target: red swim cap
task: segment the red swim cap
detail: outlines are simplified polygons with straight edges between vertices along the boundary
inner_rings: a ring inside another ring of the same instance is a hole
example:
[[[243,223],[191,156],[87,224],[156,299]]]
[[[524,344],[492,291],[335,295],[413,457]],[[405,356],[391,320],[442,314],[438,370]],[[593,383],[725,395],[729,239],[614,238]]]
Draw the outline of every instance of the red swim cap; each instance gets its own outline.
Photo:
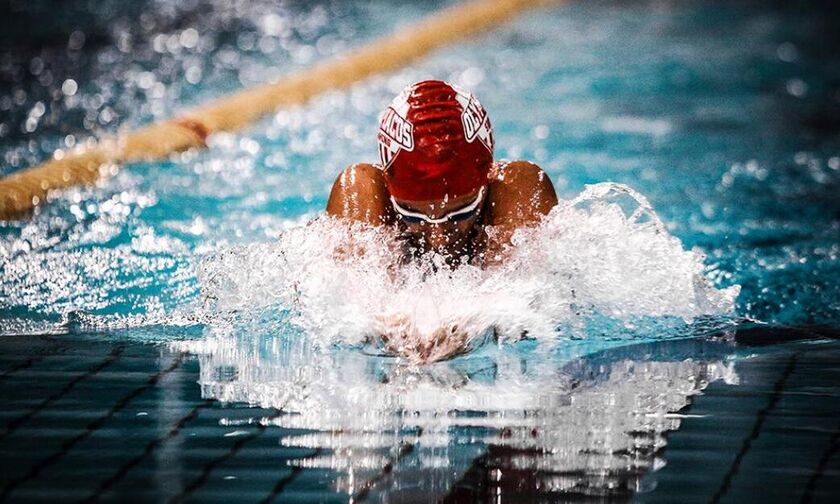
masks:
[[[429,80],[410,85],[394,99],[381,118],[378,136],[379,155],[391,196],[410,201],[441,200],[470,194],[487,183],[488,174],[493,160],[493,140],[492,128],[486,111],[471,94],[445,82]]]

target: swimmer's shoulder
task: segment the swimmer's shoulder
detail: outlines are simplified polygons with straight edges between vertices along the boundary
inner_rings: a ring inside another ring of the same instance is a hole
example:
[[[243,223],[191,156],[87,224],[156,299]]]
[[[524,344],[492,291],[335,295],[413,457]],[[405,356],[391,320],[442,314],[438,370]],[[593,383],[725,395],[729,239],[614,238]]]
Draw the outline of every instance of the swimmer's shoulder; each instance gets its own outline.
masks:
[[[484,224],[491,225],[508,224],[516,226],[528,225],[537,221],[551,210],[558,202],[555,190],[550,178],[537,164],[526,160],[515,160],[513,161],[501,161],[494,163],[489,175],[490,182],[488,195],[487,214]]]
[[[339,173],[334,182],[329,197],[326,210],[329,215],[368,223],[374,225],[388,224],[394,221],[392,209],[389,202],[390,198],[383,171],[379,165],[371,163],[356,163],[347,167]]]

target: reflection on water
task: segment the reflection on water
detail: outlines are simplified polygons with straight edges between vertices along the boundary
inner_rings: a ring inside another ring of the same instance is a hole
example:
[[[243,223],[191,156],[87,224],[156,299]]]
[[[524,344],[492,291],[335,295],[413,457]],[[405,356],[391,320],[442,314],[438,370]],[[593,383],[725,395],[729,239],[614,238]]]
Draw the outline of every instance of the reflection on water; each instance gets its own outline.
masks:
[[[665,445],[665,434],[680,427],[680,410],[712,381],[738,382],[732,363],[726,363],[727,343],[680,341],[626,347],[564,362],[526,341],[514,347],[485,347],[468,357],[419,367],[353,350],[327,352],[313,348],[306,338],[219,335],[178,345],[199,355],[201,395],[225,402],[242,402],[283,412],[270,422],[290,430],[280,441],[285,446],[301,448],[307,455],[292,462],[295,466],[328,470],[335,491],[356,496],[387,489],[389,498],[415,500],[476,498],[514,489],[518,495],[554,493],[594,495],[626,495],[640,488],[642,475],[665,465],[658,453]]]

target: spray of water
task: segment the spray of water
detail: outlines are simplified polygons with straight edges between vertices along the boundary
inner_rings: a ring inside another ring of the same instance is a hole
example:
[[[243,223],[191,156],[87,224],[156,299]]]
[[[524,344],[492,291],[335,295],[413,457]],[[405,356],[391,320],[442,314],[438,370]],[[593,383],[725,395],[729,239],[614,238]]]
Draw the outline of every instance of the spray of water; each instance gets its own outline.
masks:
[[[400,264],[400,241],[392,230],[342,222],[325,216],[285,232],[277,242],[222,249],[204,258],[197,271],[205,310],[218,316],[257,319],[279,311],[317,343],[324,346],[369,344],[417,363],[444,359],[465,352],[491,334],[503,342],[527,337],[553,343],[560,337],[592,337],[593,320],[619,322],[625,329],[649,318],[672,318],[688,323],[700,316],[725,317],[732,312],[740,287],[716,288],[709,282],[702,252],[684,250],[679,240],[669,234],[645,198],[626,186],[605,183],[587,187],[578,197],[557,206],[538,226],[515,233],[507,261],[488,269],[469,265],[449,269],[442,257],[431,254],[409,264]]]

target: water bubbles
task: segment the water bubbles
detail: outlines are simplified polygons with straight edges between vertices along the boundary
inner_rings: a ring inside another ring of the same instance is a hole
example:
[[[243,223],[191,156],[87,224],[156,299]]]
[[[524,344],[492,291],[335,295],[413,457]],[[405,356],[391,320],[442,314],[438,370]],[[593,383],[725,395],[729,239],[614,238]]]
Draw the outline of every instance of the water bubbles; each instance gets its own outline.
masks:
[[[241,33],[237,36],[236,43],[237,47],[242,51],[248,51],[252,50],[255,46],[257,38],[253,32],[245,32]]]
[[[714,204],[708,201],[704,201],[701,205],[701,212],[705,218],[709,219],[713,219],[716,213]]]
[[[166,51],[166,46],[167,36],[161,33],[154,36],[152,40],[152,47],[155,52],[161,54]]]
[[[801,79],[791,79],[786,82],[785,87],[786,91],[791,95],[797,98],[803,98],[807,94],[808,90],[808,86],[806,82]]]
[[[345,41],[337,35],[332,33],[327,33],[316,40],[315,48],[320,56],[332,56],[341,53],[346,47]]]
[[[132,37],[130,33],[125,31],[122,31],[117,33],[116,45],[117,49],[122,53],[128,53],[132,51],[133,45],[132,41]]]
[[[66,79],[62,84],[61,89],[62,93],[66,96],[74,96],[78,90],[78,86],[75,80],[71,79]]]
[[[43,102],[39,101],[35,103],[29,113],[29,117],[37,119],[44,115],[46,108]]]
[[[105,107],[100,111],[98,118],[99,123],[103,125],[107,125],[116,118],[114,111],[109,107]]]
[[[179,38],[179,44],[183,47],[188,49],[192,49],[196,47],[199,41],[199,35],[198,31],[194,28],[187,28],[180,33]]]
[[[27,98],[27,94],[25,90],[19,88],[14,90],[12,95],[13,99],[15,105],[20,106],[25,103]]]
[[[760,165],[757,160],[751,159],[745,163],[739,162],[735,163],[722,175],[718,185],[718,190],[725,190],[731,188],[737,179],[752,179],[759,182],[765,181],[769,175],[768,169]]]
[[[28,117],[23,125],[23,131],[26,133],[33,133],[37,129],[38,123],[38,119],[34,117]]]
[[[247,153],[252,156],[258,154],[261,148],[260,143],[250,138],[244,137],[239,140],[239,148],[243,151]]]
[[[317,55],[317,51],[314,47],[307,45],[299,45],[291,51],[293,59],[297,64],[304,65],[314,60]]]
[[[477,66],[471,66],[462,72],[457,80],[458,83],[467,88],[471,89],[480,84],[484,80],[485,74],[481,68]]]
[[[269,55],[274,53],[277,47],[277,42],[275,38],[271,36],[264,36],[259,39],[258,48],[262,54]]]
[[[44,69],[44,63],[43,59],[39,57],[34,57],[30,62],[29,68],[32,75],[39,75]]]
[[[165,84],[161,82],[156,82],[152,87],[149,93],[149,97],[154,99],[159,100],[165,97],[167,93],[167,88]],[[163,105],[159,103],[152,103],[150,108],[154,115],[158,117],[164,115],[166,111]]]
[[[532,130],[532,135],[535,139],[540,140],[544,140],[548,138],[550,131],[549,127],[545,125],[536,125]]]
[[[231,68],[236,68],[240,60],[240,54],[236,51],[231,48],[226,48],[217,52],[215,58],[221,65]]]
[[[288,19],[274,12],[269,13],[264,15],[259,18],[258,25],[264,34],[275,36],[282,36],[292,27]]]
[[[174,54],[180,52],[181,48],[180,39],[179,35],[175,34],[169,34],[165,39],[165,47],[167,52]]]
[[[81,31],[77,30],[71,33],[68,39],[67,47],[71,50],[80,50],[84,46],[86,38],[85,33]]]
[[[799,53],[795,45],[789,42],[784,42],[777,47],[777,55],[780,60],[786,62],[792,62],[798,59]]]
[[[155,84],[156,80],[155,76],[152,72],[144,71],[137,74],[136,79],[137,85],[142,89],[149,89]]]
[[[193,84],[197,84],[201,81],[202,77],[202,67],[196,64],[188,67],[185,72],[185,79],[188,83]]]

